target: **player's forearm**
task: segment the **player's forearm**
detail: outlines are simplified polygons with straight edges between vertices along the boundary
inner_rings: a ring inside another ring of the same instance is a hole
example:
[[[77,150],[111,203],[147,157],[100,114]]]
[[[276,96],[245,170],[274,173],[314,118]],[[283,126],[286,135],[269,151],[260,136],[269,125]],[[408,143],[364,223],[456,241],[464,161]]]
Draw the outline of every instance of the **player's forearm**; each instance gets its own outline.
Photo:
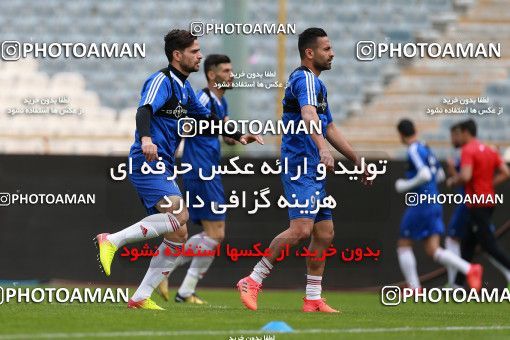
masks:
[[[305,105],[301,111],[301,115],[302,119],[305,123],[307,131],[313,131],[310,136],[315,144],[319,150],[327,149],[327,145],[325,140],[322,134],[316,133],[311,127],[311,123],[312,121],[318,124],[319,120],[316,110],[313,106],[309,105]]]
[[[413,189],[431,180],[432,176],[429,167],[422,167],[418,172],[416,176],[410,179],[399,179],[395,184],[396,191],[400,193],[412,190]]]
[[[237,141],[229,137],[223,136],[222,136],[224,143],[226,143],[228,145],[235,145]],[[228,122],[229,118],[230,117],[226,116],[223,118],[223,122],[226,124]]]
[[[223,136],[223,141],[228,145],[235,145],[235,140],[231,139],[233,138]]]
[[[510,178],[510,171],[506,164],[503,164],[500,168],[498,173],[494,176],[493,185],[496,186],[506,181]]]
[[[136,128],[138,132],[138,134],[141,140],[145,137],[147,137],[151,138],[150,127],[150,123],[151,119],[152,111],[151,107],[148,105],[146,105],[141,107],[140,106],[137,110],[136,117]]]
[[[416,177],[415,177],[411,179],[398,179],[396,183],[395,184],[396,191],[399,193],[407,192],[415,188],[421,184],[421,180],[419,180],[416,175]]]
[[[311,135],[311,137],[315,145],[317,146],[318,150],[328,149],[326,148],[328,148],[324,138],[322,135],[316,134],[315,133]]]
[[[505,174],[497,173],[499,174],[495,175],[493,183],[494,186],[498,186],[499,185],[507,180],[508,180],[508,176]]]
[[[466,167],[462,167],[460,173],[458,177],[461,185],[469,182],[471,180],[472,176],[472,166],[464,166]]]
[[[244,135],[239,131],[234,131],[233,133],[229,133],[226,128],[224,128],[226,121],[219,119],[219,117],[213,114],[211,116],[211,120],[215,122],[217,124],[221,125],[222,127],[220,130],[220,135],[231,139],[235,141],[240,141],[240,138]]]
[[[196,120],[196,121],[200,121],[205,120],[211,122],[208,124],[213,124],[216,126],[221,126],[220,131],[220,135],[230,138],[238,142],[243,135],[241,132],[237,131],[231,133],[227,131],[229,129],[223,128],[227,121],[222,120],[216,115],[213,112],[208,115],[191,113],[187,113],[187,118],[192,118]]]
[[[456,174],[449,179],[450,185],[455,186],[460,186],[465,184],[467,182],[464,182],[460,174]]]
[[[449,163],[447,165],[447,172],[449,177],[452,177],[458,175],[458,173],[454,165],[453,165]]]
[[[326,136],[331,145],[339,152],[354,163],[356,164],[360,161],[356,153],[352,147],[334,124],[330,123],[328,127]]]

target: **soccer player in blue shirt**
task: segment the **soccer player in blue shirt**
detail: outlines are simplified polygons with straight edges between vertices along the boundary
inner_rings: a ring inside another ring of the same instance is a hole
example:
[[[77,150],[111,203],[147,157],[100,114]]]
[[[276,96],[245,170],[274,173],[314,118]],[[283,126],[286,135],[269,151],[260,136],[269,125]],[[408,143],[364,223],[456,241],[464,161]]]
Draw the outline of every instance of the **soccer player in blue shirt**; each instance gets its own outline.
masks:
[[[151,75],[143,85],[139,105],[136,116],[136,125],[135,140],[131,148],[129,156],[132,160],[132,172],[129,177],[149,215],[140,221],[118,232],[111,234],[104,233],[97,235],[95,239],[99,249],[98,257],[105,274],[109,276],[112,261],[117,250],[127,244],[146,240],[164,235],[164,239],[158,249],[160,254],[152,258],[149,268],[142,282],[128,304],[129,308],[162,309],[149,298],[153,291],[175,266],[176,257],[165,255],[165,248],[176,249],[181,247],[187,236],[186,223],[188,219],[188,211],[182,204],[182,195],[175,181],[170,181],[167,177],[173,174],[173,167],[175,160],[175,152],[181,140],[178,121],[182,117],[215,120],[221,123],[216,116],[200,103],[187,79],[190,73],[198,71],[202,56],[197,38],[187,31],[175,29],[170,31],[165,37],[165,53],[169,62],[169,66]],[[235,134],[226,134],[244,144],[262,140],[259,136]],[[145,162],[153,169],[158,169],[147,174]],[[160,164],[164,164],[164,172],[160,172]]]
[[[287,246],[295,246],[302,240],[312,237],[309,249],[320,254],[331,245],[334,233],[331,210],[322,206],[317,213],[311,213],[316,207],[317,201],[326,197],[325,180],[316,180],[318,164],[324,164],[331,171],[334,166],[334,160],[328,146],[326,140],[337,150],[354,163],[359,164],[359,158],[333,122],[327,99],[326,85],[318,78],[322,71],[330,70],[334,56],[329,38],[322,28],[308,28],[299,35],[298,47],[302,65],[291,73],[283,101],[283,123],[304,121],[308,127],[314,122],[321,122],[322,133],[310,133],[300,132],[285,134],[282,139],[281,151],[282,163],[287,157],[289,166],[289,173],[281,175],[286,199],[292,203],[296,197],[301,203],[309,199],[309,205],[305,209],[289,208],[290,227],[278,235],[270,244],[271,254],[258,262],[250,275],[240,280],[237,285],[242,302],[248,309],[256,310],[258,293],[262,285],[262,280],[268,276],[282,250]],[[321,284],[325,263],[307,258],[307,282],[303,308],[303,312],[339,312],[326,304],[321,297]],[[289,178],[296,176],[297,167],[302,164],[306,156],[308,164],[307,174],[294,181]]]
[[[398,261],[409,288],[419,291],[421,287],[416,267],[416,260],[412,248],[414,241],[423,241],[426,254],[445,267],[452,267],[467,275],[468,283],[472,288],[480,289],[483,269],[479,264],[471,264],[450,251],[440,247],[440,237],[444,232],[444,224],[442,218],[442,206],[434,201],[425,200],[425,202],[421,202],[419,197],[424,194],[428,197],[437,197],[439,193],[437,186],[438,182],[444,181],[445,177],[444,171],[429,147],[423,143],[419,141],[413,122],[407,119],[402,119],[397,126],[402,143],[407,146],[407,158],[408,166],[405,179],[398,179],[395,184],[396,191],[400,193],[407,192],[406,199],[407,208],[401,220],[399,239],[397,245]]]
[[[211,204],[225,204],[224,191],[220,175],[216,174],[211,180],[204,180],[200,178],[198,169],[201,169],[203,176],[210,177],[212,168],[219,165],[221,155],[220,142],[217,134],[209,134],[185,139],[182,162],[192,164],[192,170],[183,175],[184,183],[184,188],[189,194],[190,200],[189,215],[192,222],[202,226],[203,231],[189,238],[185,245],[186,249],[214,250],[223,240],[225,232],[225,214],[216,213],[212,211]],[[218,118],[226,122],[229,118],[227,101],[224,95],[226,90],[232,89],[233,78],[231,60],[227,55],[213,54],[207,56],[204,62],[204,70],[208,86],[197,92],[197,97],[201,104],[216,114]],[[198,282],[205,274],[213,261],[214,257],[201,256],[192,258],[187,257],[179,261],[179,266],[191,261],[191,263],[185,278],[177,292],[174,301],[201,304],[207,303],[195,294],[195,290]],[[159,290],[163,297],[168,300],[168,280],[163,280],[159,286]],[[196,196],[200,197],[205,205],[201,208],[193,208]],[[234,145],[236,141],[223,135],[223,141],[229,145]]]

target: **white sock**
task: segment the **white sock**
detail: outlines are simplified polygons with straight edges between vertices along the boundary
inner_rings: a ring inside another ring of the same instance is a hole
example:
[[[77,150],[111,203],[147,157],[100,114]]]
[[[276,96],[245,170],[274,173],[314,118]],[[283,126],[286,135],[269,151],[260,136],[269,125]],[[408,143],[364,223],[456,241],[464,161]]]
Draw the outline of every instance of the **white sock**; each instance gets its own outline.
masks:
[[[433,255],[433,259],[437,262],[447,267],[451,266],[464,274],[467,274],[471,265],[471,264],[460,257],[460,256],[456,255],[450,251],[439,247]]]
[[[199,233],[194,235],[188,239],[185,245],[185,249],[190,249],[190,248],[194,251],[196,251],[202,240],[202,237],[204,233]],[[181,257],[178,263],[178,267],[179,266],[183,265],[192,261],[193,257],[189,257],[183,256]]]
[[[255,266],[250,276],[253,280],[260,284],[262,283],[263,279],[265,279],[269,274],[273,267],[273,266],[266,258],[262,258]]]
[[[187,272],[187,274],[180,287],[177,293],[183,297],[187,297],[192,295],[195,291],[198,281],[202,279],[214,260],[214,256],[198,256],[193,258],[190,267]],[[193,248],[194,251],[201,250],[213,250],[217,247],[218,243],[217,241],[209,237],[205,233],[201,233],[191,237],[199,236],[200,242],[197,249]]]
[[[321,294],[322,288],[321,286],[322,276],[319,276],[307,275],[306,295],[306,299],[309,300],[317,300],[321,299]]]
[[[134,294],[132,298],[133,301],[139,301],[150,298],[154,289],[158,286],[165,277],[167,277],[174,268],[177,258],[173,256],[168,256],[165,254],[165,250],[168,246],[173,251],[183,246],[183,244],[169,241],[164,239],[162,243],[159,247],[159,255],[152,258],[148,269],[140,285]]]
[[[179,223],[173,214],[166,213],[158,213],[146,217],[140,221],[118,232],[108,235],[107,239],[112,242],[118,249],[126,244],[154,238],[169,232],[178,230],[180,227]]]
[[[458,256],[460,256],[461,253],[460,248],[460,243],[458,242],[454,239],[450,237],[446,237],[445,242],[445,248],[454,254]],[[447,271],[448,283],[450,287],[454,287],[457,273],[457,269],[455,267],[451,266],[446,267]]]
[[[487,256],[489,260],[498,270],[502,272],[502,273],[505,277],[507,281],[507,284],[510,284],[510,270],[509,270],[499,262],[491,256],[489,255],[487,255]]]
[[[405,279],[411,289],[416,289],[421,287],[417,271],[416,261],[412,247],[398,247],[397,250],[400,267]]]

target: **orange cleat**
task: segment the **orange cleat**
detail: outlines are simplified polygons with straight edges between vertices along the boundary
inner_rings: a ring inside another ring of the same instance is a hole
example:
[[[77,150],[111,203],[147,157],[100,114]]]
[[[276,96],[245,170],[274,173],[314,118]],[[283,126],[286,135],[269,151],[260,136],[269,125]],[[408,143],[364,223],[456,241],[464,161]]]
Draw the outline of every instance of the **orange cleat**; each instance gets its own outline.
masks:
[[[466,275],[466,279],[468,284],[470,288],[475,288],[478,292],[482,287],[482,283],[483,269],[482,265],[478,264],[471,264],[470,268],[467,274]]]
[[[240,298],[242,302],[248,309],[253,310],[257,310],[257,301],[258,293],[261,289],[262,285],[253,280],[251,277],[247,276],[239,281],[237,284],[237,287],[240,293]]]
[[[332,308],[328,305],[326,304],[325,299],[311,300],[306,299],[306,298],[307,297],[303,298],[304,303],[303,306],[303,312],[314,312],[335,313],[339,313],[339,311]]]

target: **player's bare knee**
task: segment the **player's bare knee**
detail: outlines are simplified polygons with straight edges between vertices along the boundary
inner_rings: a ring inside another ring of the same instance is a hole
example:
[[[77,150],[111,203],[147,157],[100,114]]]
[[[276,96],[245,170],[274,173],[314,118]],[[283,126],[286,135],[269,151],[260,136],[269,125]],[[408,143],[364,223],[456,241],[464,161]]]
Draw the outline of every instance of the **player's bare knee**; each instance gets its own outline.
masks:
[[[434,253],[435,252],[431,250],[431,248],[426,247],[425,250],[426,255],[429,257],[433,258]]]
[[[224,240],[225,234],[225,222],[223,221],[212,221],[202,220],[202,225],[204,229],[205,234],[209,237],[215,240],[220,243]]]
[[[216,228],[218,229],[210,229],[205,231],[205,234],[209,237],[215,240],[220,243],[224,240],[225,234],[225,230],[221,228]]]
[[[397,248],[404,247],[412,247],[413,245],[413,244],[412,240],[408,239],[399,239],[397,242]]]
[[[179,211],[179,208],[167,207],[164,208],[158,207],[158,212],[168,214],[170,219],[175,218],[181,226],[187,223],[188,217],[188,213],[186,208],[183,208],[181,212],[176,213],[176,211]]]
[[[429,257],[433,257],[436,251],[439,247],[437,245],[433,244],[425,244],[425,252]]]
[[[187,209],[185,207],[181,212],[175,215],[178,221],[181,226],[185,225],[188,222],[189,218],[189,214]]]
[[[220,243],[224,240],[225,236],[225,230],[223,229],[218,229],[216,234],[215,237],[212,237],[219,243]]]
[[[187,240],[188,236],[187,227],[185,223],[183,226],[182,226],[176,231],[169,232],[164,235],[164,238],[169,241],[180,243],[185,243]]]
[[[187,228],[185,228],[185,224],[184,226],[180,226],[182,227],[176,231],[176,237],[178,237],[181,243],[182,242],[186,242],[188,238],[188,235]]]
[[[437,235],[433,235],[431,236],[425,240],[424,245],[424,249],[426,253],[429,257],[433,257],[435,253],[440,246],[440,237]]]
[[[307,220],[305,221],[300,221],[296,222],[292,221],[290,229],[293,238],[297,240],[298,242],[301,240],[308,239],[311,235],[313,226],[311,220]]]
[[[319,232],[318,232],[316,236],[321,243],[328,244],[328,245],[333,241],[334,237],[334,230],[332,229],[330,230],[322,230]]]

